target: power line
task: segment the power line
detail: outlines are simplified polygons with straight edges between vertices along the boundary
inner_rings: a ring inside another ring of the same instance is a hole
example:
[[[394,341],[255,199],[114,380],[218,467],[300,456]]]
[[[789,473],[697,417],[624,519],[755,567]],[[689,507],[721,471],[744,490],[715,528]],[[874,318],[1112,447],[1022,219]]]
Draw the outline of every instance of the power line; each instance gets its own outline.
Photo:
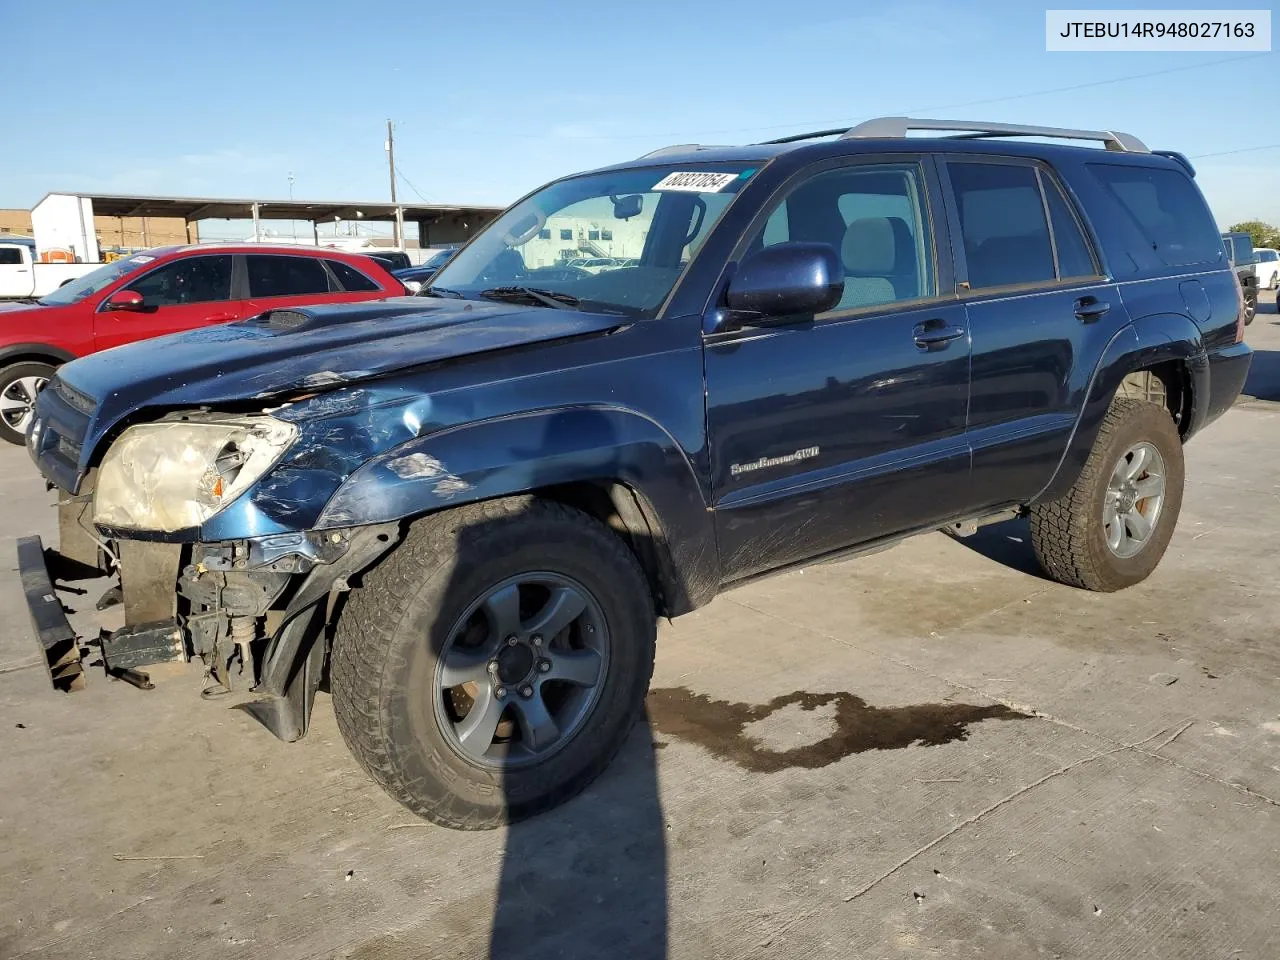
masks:
[[[1271,55],[1271,51],[1267,51],[1150,71],[1022,93],[949,104],[918,107],[890,112],[908,115],[999,103],[1062,93],[1199,69],[1237,62],[1242,62]],[[701,130],[700,134],[716,134],[803,128],[856,123],[869,117],[861,116],[798,121],[782,124]],[[661,133],[563,136],[559,139],[605,141],[647,139],[679,139],[690,134],[678,133]],[[506,135],[524,138],[546,138],[546,133],[511,133],[503,131]]]
[[[1230,150],[1190,156],[1189,159],[1200,159],[1218,157],[1243,153],[1274,149],[1280,149],[1280,143],[1247,147]]]
[[[397,177],[405,183],[424,203],[441,202],[438,199],[432,200],[425,195],[403,174],[401,170],[397,167],[395,171]]]

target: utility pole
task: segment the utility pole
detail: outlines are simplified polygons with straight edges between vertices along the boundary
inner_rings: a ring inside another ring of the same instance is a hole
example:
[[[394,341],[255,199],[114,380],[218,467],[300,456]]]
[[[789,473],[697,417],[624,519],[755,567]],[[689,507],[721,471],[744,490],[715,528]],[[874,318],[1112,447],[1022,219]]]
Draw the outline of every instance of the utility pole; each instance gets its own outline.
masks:
[[[387,137],[385,143],[385,147],[388,157],[391,201],[393,205],[397,204],[395,165],[394,158],[393,125],[392,120],[387,119]],[[397,248],[402,247],[401,224],[401,215],[397,206],[394,227],[394,241]]]
[[[293,201],[293,186],[295,179],[293,171],[288,171],[288,177],[289,199],[292,204]],[[295,242],[297,241],[296,220],[291,220],[291,225],[293,232],[293,238]],[[290,210],[292,214],[294,211]]]

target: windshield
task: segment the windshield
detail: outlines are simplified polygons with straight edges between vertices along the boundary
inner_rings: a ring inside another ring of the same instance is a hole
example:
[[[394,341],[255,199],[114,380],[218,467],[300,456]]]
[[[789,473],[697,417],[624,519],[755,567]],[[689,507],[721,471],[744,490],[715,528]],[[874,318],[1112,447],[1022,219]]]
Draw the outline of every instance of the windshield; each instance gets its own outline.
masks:
[[[106,264],[61,286],[53,292],[40,298],[39,303],[46,305],[65,305],[79,302],[92,295],[101,291],[121,277],[138,270],[155,260],[154,256],[140,254]]]
[[[436,275],[425,294],[473,299],[501,299],[547,307],[558,306],[647,317],[655,315],[733,197],[757,170],[742,163],[644,167],[586,175],[555,182],[504,213]]]

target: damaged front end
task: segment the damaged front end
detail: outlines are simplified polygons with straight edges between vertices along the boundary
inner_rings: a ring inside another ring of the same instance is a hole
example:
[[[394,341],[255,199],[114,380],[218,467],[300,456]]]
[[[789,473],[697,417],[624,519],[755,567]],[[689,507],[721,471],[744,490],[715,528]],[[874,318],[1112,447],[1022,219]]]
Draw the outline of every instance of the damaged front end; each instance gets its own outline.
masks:
[[[328,648],[328,629],[351,579],[374,563],[401,539],[399,522],[316,531],[274,532],[240,496],[275,466],[297,437],[296,426],[267,416],[230,417],[201,412],[128,428],[112,444],[98,469],[87,472],[74,495],[59,490],[59,551],[45,550],[38,537],[19,544],[20,568],[35,631],[55,688],[71,691],[84,686],[84,662],[100,663],[108,675],[146,689],[152,686],[145,667],[163,662],[199,659],[205,666],[205,698],[244,689],[259,696],[239,705],[284,740],[296,740],[305,733]],[[116,579],[98,601],[98,611],[122,607],[124,625],[84,639],[75,634],[52,584],[105,576]],[[214,531],[207,521],[234,505],[249,515]]]

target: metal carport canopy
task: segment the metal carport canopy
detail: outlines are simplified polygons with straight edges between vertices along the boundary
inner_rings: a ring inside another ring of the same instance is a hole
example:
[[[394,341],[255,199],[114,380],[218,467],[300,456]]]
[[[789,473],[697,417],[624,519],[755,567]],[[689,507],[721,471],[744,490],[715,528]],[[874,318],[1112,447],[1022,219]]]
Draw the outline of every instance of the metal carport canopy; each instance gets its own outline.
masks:
[[[429,222],[452,216],[470,216],[484,222],[501,212],[502,207],[478,205],[341,201],[263,200],[228,198],[176,197],[81,193],[72,195],[92,200],[95,215],[118,217],[162,217],[181,218],[189,222],[207,219],[253,219],[255,203],[260,219],[301,220],[317,223],[336,220],[364,220],[395,221],[398,208],[405,220]]]

